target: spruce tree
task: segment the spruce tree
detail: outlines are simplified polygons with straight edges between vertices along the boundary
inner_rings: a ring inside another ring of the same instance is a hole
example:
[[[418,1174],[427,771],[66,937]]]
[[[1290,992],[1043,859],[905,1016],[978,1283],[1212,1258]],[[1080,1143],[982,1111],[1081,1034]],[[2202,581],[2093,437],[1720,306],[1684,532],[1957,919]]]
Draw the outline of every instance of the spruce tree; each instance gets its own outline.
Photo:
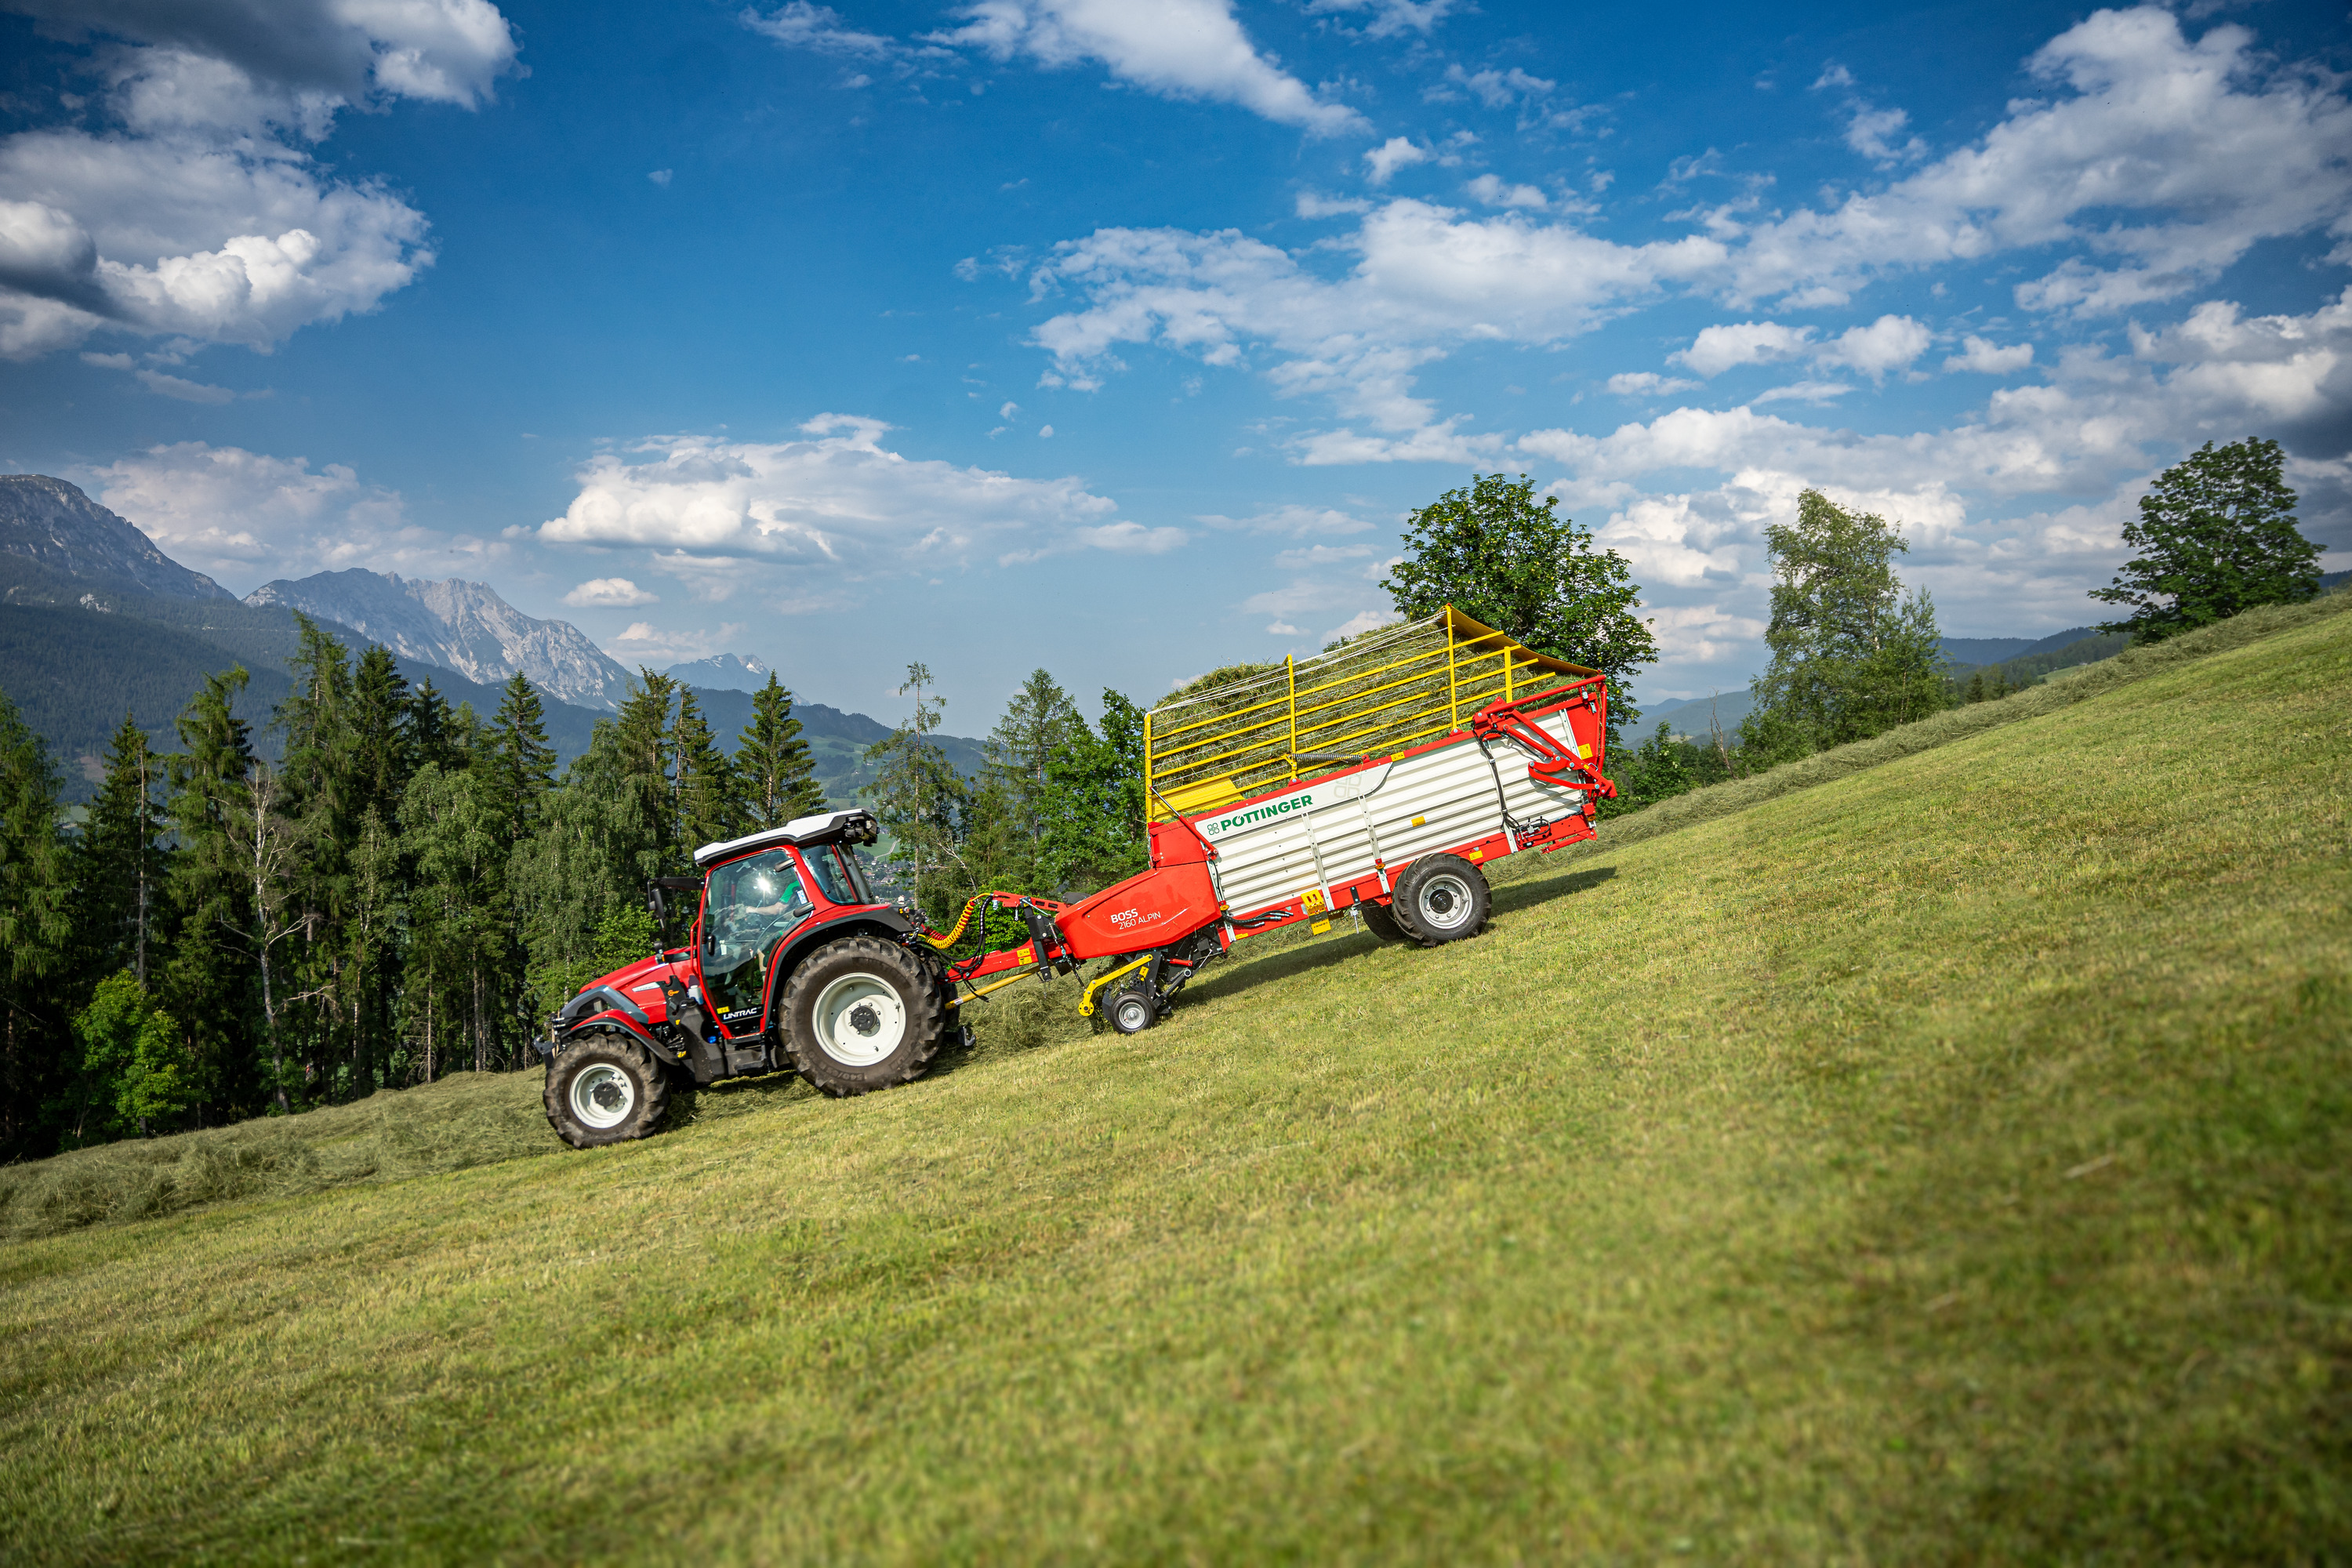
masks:
[[[2210,440],[2184,461],[2164,471],[2139,502],[2139,517],[2124,530],[2124,543],[2137,552],[2108,587],[2093,591],[2093,599],[2134,607],[2130,616],[2097,627],[2104,633],[2130,632],[2137,643],[2152,643],[2266,604],[2301,602],[2317,595],[2319,548],[2299,531],[2294,515],[2298,497],[2283,479],[2284,452],[2276,441],[2251,437],[2217,448]]]
[[[813,776],[814,763],[807,742],[800,739],[803,726],[792,714],[793,697],[772,670],[763,687],[753,694],[753,719],[740,732],[735,764],[748,817],[753,826],[772,827],[823,810],[824,792]]]
[[[64,964],[72,928],[68,908],[69,867],[60,840],[61,782],[43,741],[24,721],[15,703],[0,692],[0,1076],[9,1090],[0,1096],[0,1160],[47,1152],[34,1146],[38,1135],[34,1115],[56,1079],[53,1047],[65,1026],[55,986]]]
[[[540,803],[553,783],[555,751],[547,742],[542,702],[526,677],[518,671],[505,685],[502,701],[490,728],[490,751],[499,795],[516,837],[525,834],[536,817]]]
[[[984,742],[989,778],[1002,789],[1020,842],[1025,848],[1021,874],[1028,874],[1044,850],[1045,806],[1050,760],[1083,723],[1071,699],[1045,668],[1034,669],[1010,700],[1005,712]]]
[[[252,755],[249,728],[234,709],[250,677],[240,667],[208,676],[176,722],[183,750],[164,759],[172,792],[167,813],[177,845],[168,875],[175,923],[162,990],[165,1005],[189,1031],[197,1048],[194,1072],[200,1111],[219,1111],[224,1118],[258,1109],[250,1097],[258,1083],[252,1053],[255,980],[249,958],[236,941],[244,919],[246,889],[228,838],[230,824],[241,807]]]
[[[678,684],[667,676],[640,668],[640,683],[623,705],[613,724],[614,763],[634,795],[650,837],[645,847],[665,869],[673,858],[677,817],[675,802],[674,742],[670,719],[672,697]]]
[[[81,934],[76,944],[85,973],[101,974],[126,969],[142,988],[150,984],[163,892],[166,830],[159,793],[164,781],[164,763],[128,711],[110,742],[103,782],[91,804],[73,858]]]
[[[910,662],[899,695],[913,695],[913,710],[907,722],[866,750],[864,760],[880,768],[876,780],[865,789],[897,863],[904,868],[907,890],[935,914],[942,913],[945,892],[931,886],[942,868],[956,857],[955,816],[962,795],[962,781],[929,737],[939,726],[945,700],[928,693],[933,679],[925,664]]]
[[[395,816],[413,765],[410,699],[407,684],[392,652],[377,644],[365,649],[359,659],[353,683],[350,744],[353,795],[350,805],[356,820],[372,808],[387,823]]]
[[[687,850],[735,837],[741,819],[737,801],[734,772],[726,754],[719,749],[691,689],[680,686],[670,743],[676,772],[674,802],[679,847]]]
[[[409,702],[406,752],[412,769],[434,764],[448,772],[470,766],[467,731],[470,728],[470,705],[454,710],[428,679],[416,684]]]

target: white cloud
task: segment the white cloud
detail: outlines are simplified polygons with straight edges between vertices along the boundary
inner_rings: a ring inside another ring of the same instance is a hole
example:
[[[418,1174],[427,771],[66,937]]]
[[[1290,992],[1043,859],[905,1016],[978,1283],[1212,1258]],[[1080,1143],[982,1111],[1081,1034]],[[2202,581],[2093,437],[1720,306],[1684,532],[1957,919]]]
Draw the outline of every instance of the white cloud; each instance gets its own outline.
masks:
[[[516,47],[505,18],[483,0],[356,5],[335,0],[260,0],[236,6],[192,6],[140,0],[14,0],[13,9],[133,41],[107,47],[98,57],[110,86],[95,106],[105,130],[39,126],[0,139],[0,354],[23,359],[76,345],[101,329],[268,347],[303,326],[371,309],[432,261],[423,215],[377,186],[331,178],[299,144],[323,138],[344,106],[379,107],[400,97],[474,107],[514,62]]]
[[[1964,353],[1948,357],[1944,363],[1944,369],[2001,375],[2012,374],[2032,364],[2035,345],[2028,342],[2003,347],[1979,336],[1970,335],[1964,339]]]
[[[745,26],[786,47],[846,58],[881,59],[899,54],[907,47],[889,37],[848,28],[838,13],[829,7],[802,0],[793,0],[766,16],[751,8],[740,15]]]
[[[1850,368],[1878,382],[1891,372],[1906,368],[1931,346],[1932,333],[1925,325],[1908,317],[1888,314],[1865,326],[1855,326],[1811,351],[1816,364]]]
[[[658,595],[644,589],[628,578],[615,576],[593,579],[581,583],[563,595],[564,604],[577,607],[633,607],[659,602]]]
[[[1613,374],[1606,383],[1606,390],[1612,395],[1624,397],[1665,395],[1698,387],[1699,382],[1670,377],[1654,373],[1642,372]]]
[[[2153,9],[2100,13],[2056,37],[2028,62],[2046,96],[2017,101],[1985,136],[1884,187],[1822,206],[1766,214],[1756,180],[1738,200],[1691,215],[1705,231],[1675,241],[1623,246],[1582,231],[1578,214],[1548,218],[1515,212],[1474,218],[1426,201],[1398,197],[1376,204],[1352,228],[1291,253],[1239,232],[1108,229],[1061,244],[1032,274],[1033,298],[1077,297],[1035,329],[1033,341],[1055,356],[1042,383],[1091,391],[1121,369],[1120,346],[1150,343],[1215,366],[1257,369],[1283,396],[1328,399],[1336,427],[1292,434],[1283,443],[1296,462],[1480,461],[1500,444],[1417,393],[1423,368],[1469,344],[1554,345],[1674,289],[1739,301],[1778,296],[1792,309],[1825,310],[1888,272],[2041,251],[2044,270],[2019,290],[2029,306],[2087,310],[2175,294],[2242,253],[2255,238],[2333,226],[2352,237],[2352,163],[2331,150],[2352,144],[2352,102],[2323,70],[2257,55],[2244,29],[2219,26],[2190,43],[2172,15]],[[1843,330],[1755,320],[1707,328],[1675,360],[1708,377],[1736,366],[1801,360],[1872,377],[1916,373],[1933,333],[1912,316],[1885,314]],[[1437,157],[1433,149],[1398,137],[1368,156],[1372,175]],[[1780,398],[1826,399],[1846,384],[1824,375],[1776,390]],[[1678,160],[1675,179],[1696,179],[1718,159]]]
[[[1080,291],[1086,305],[1042,322],[1033,339],[1055,355],[1055,373],[1074,385],[1111,366],[1118,343],[1156,342],[1215,365],[1242,365],[1246,344],[1268,343],[1278,357],[1266,372],[1281,394],[1328,395],[1345,416],[1410,441],[1339,430],[1301,438],[1303,461],[1454,459],[1491,447],[1491,438],[1459,435],[1412,391],[1415,368],[1463,342],[1550,342],[1572,335],[1625,300],[1653,291],[1659,278],[1697,274],[1720,262],[1721,247],[1704,237],[1631,248],[1585,235],[1567,224],[1538,225],[1514,214],[1476,220],[1422,201],[1397,199],[1367,216],[1352,239],[1358,263],[1337,280],[1310,272],[1297,257],[1238,232],[1108,229],[1060,246],[1034,275],[1034,289]]]
[[[1363,155],[1369,183],[1376,186],[1385,185],[1398,169],[1429,162],[1433,156],[1432,152],[1402,136],[1394,137]]]
[[[1518,100],[1546,96],[1556,89],[1556,81],[1537,78],[1517,67],[1500,71],[1490,68],[1469,74],[1458,62],[1448,66],[1443,79],[1447,88],[1465,89],[1490,109],[1505,108]],[[1441,100],[1451,95],[1440,88],[1424,96]]]
[[[1373,525],[1342,510],[1290,504],[1271,509],[1243,520],[1214,514],[1202,515],[1197,521],[1213,529],[1228,531],[1244,530],[1255,532],[1294,538],[1348,535],[1370,531]]]
[[[1374,608],[1361,611],[1348,620],[1326,631],[1322,639],[1327,642],[1344,637],[1351,637],[1394,624],[1400,619],[1394,611]]]
[[[1361,199],[1331,197],[1311,191],[1301,191],[1296,198],[1295,208],[1297,216],[1312,219],[1329,216],[1361,214],[1370,210],[1373,204]]]
[[[1183,529],[1173,527],[1150,528],[1129,521],[1102,525],[1087,525],[1072,529],[1059,541],[1028,549],[1007,552],[997,557],[999,565],[1013,565],[1090,549],[1114,553],[1152,555],[1168,553],[1189,542],[1191,535]]]
[[[1878,380],[1890,372],[1907,366],[1930,346],[1933,333],[1911,318],[1888,314],[1869,324],[1851,328],[1834,339],[1817,342],[1812,327],[1790,327],[1769,321],[1719,324],[1702,329],[1689,347],[1668,357],[1710,378],[1739,366],[1778,363],[1802,357],[1822,365],[1853,369]]]
[[[1900,109],[1879,109],[1862,102],[1853,103],[1844,139],[1850,146],[1883,167],[1923,157],[1928,149],[1916,135],[1898,145],[1893,140],[1902,133],[1909,120],[1906,112]]]
[[[135,371],[135,378],[151,392],[178,400],[208,405],[220,405],[234,401],[236,395],[228,388],[195,382],[149,369]]]
[[[673,183],[674,171],[668,167],[649,172],[646,176],[649,181],[658,186],[666,188]]]
[[[999,61],[1024,55],[1051,69],[1091,60],[1162,97],[1232,102],[1275,122],[1294,125],[1316,135],[1360,132],[1367,124],[1353,109],[1319,100],[1307,87],[1255,50],[1225,0],[1158,0],[1148,5],[1118,0],[980,0],[962,8],[963,26],[931,36],[938,43],[979,47]]]
[[[1540,211],[1549,208],[1549,200],[1539,189],[1530,184],[1507,185],[1494,174],[1485,174],[1470,181],[1465,189],[1475,199],[1486,206],[1528,208]]]
[[[1780,401],[1797,401],[1822,405],[1857,389],[1851,384],[1839,382],[1807,380],[1768,389],[1748,400],[1753,405]]]
[[[801,426],[804,439],[773,443],[733,442],[701,437],[665,437],[593,458],[577,475],[580,490],[562,516],[541,524],[535,536],[546,545],[665,550],[696,557],[772,563],[845,582],[961,566],[1014,542],[1030,551],[1128,543],[1127,534],[1081,534],[1113,523],[1114,504],[1071,478],[1040,480],[903,456],[882,446],[887,425],[869,419],[824,414]]]
[[[1810,347],[1814,328],[1793,328],[1765,321],[1711,325],[1698,332],[1690,347],[1669,356],[1709,379],[1737,366],[1777,363],[1796,357]]]
[[[359,567],[437,577],[457,574],[477,576],[508,553],[506,546],[473,537],[438,532],[410,522],[398,492],[362,481],[347,465],[329,464],[314,469],[305,458],[281,458],[236,447],[190,442],[155,447],[75,476],[95,498],[144,530],[166,553],[241,592],[274,578]]]
[[[2216,275],[2262,239],[2312,231],[2339,221],[2352,195],[2352,164],[2337,150],[2352,142],[2352,110],[2335,78],[2315,66],[2280,62],[2257,51],[2248,29],[2217,25],[2191,43],[2169,12],[2146,5],[2127,11],[2102,10],[2054,38],[2026,63],[2050,96],[2018,100],[1987,135],[1881,191],[1854,194],[1829,211],[1807,209],[1752,225],[1727,218],[1739,243],[1728,286],[1735,300],[1801,295],[1815,303],[1837,303],[1878,273],[2064,245],[2082,245],[2108,265],[2069,257],[2052,273],[2017,287],[2021,305],[2088,315],[2177,295]]]
[[[1454,10],[1460,0],[1311,0],[1306,10],[1311,15],[1370,10],[1375,14],[1363,29],[1363,36],[1376,39],[1392,37],[1410,31],[1424,36]]]

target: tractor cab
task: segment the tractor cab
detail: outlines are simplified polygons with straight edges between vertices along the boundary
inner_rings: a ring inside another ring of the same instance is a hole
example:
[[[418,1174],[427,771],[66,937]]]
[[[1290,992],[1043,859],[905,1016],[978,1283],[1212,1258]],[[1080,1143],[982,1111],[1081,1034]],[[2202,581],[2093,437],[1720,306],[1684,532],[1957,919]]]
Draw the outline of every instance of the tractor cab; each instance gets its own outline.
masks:
[[[872,840],[872,816],[854,810],[800,819],[743,838],[704,847],[694,857],[706,874],[695,945],[706,1004],[730,1037],[758,1033],[772,1000],[777,957],[803,928],[848,912],[881,907],[852,846]]]

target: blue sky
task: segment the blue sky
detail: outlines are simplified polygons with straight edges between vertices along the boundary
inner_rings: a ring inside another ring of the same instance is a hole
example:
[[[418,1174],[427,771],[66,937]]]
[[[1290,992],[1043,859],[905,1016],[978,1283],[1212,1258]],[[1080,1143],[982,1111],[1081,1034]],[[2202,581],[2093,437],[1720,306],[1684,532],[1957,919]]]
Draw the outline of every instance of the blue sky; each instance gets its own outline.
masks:
[[[2271,5],[2090,11],[2047,6],[1564,8],[1436,0],[987,0],[967,5],[498,5],[480,0],[0,0],[0,466],[69,477],[231,588],[349,565],[488,581],[527,612],[570,618],[632,664],[740,650],[775,664],[804,697],[882,713],[909,658],[942,677],[952,730],[982,730],[1028,668],[1147,699],[1212,665],[1306,650],[1379,618],[1403,512],[1483,471],[1526,472],[1633,563],[1664,655],[1635,689],[1655,700],[1740,686],[1762,663],[1766,528],[1808,484],[1900,521],[1948,633],[2039,635],[2090,620],[2145,480],[2201,440],[2276,436],[2331,568],[2352,565],[2352,33],[2340,8]]]

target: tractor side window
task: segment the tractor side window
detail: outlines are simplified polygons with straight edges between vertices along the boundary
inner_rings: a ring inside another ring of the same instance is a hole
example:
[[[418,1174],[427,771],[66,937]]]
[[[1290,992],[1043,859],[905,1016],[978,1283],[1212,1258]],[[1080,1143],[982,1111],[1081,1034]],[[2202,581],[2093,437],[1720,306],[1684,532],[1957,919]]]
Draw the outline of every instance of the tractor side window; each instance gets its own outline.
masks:
[[[844,864],[856,896],[854,901],[864,904],[878,902],[862,860],[856,851],[846,845],[837,845],[833,851]]]
[[[857,897],[855,886],[842,864],[837,847],[824,846],[804,851],[804,857],[809,871],[827,900],[835,905],[853,905],[866,901]]]
[[[763,1004],[767,967],[778,942],[814,910],[790,851],[778,849],[730,863],[711,873],[705,911],[703,969],[706,990],[724,1022],[736,1023],[756,1015]]]

